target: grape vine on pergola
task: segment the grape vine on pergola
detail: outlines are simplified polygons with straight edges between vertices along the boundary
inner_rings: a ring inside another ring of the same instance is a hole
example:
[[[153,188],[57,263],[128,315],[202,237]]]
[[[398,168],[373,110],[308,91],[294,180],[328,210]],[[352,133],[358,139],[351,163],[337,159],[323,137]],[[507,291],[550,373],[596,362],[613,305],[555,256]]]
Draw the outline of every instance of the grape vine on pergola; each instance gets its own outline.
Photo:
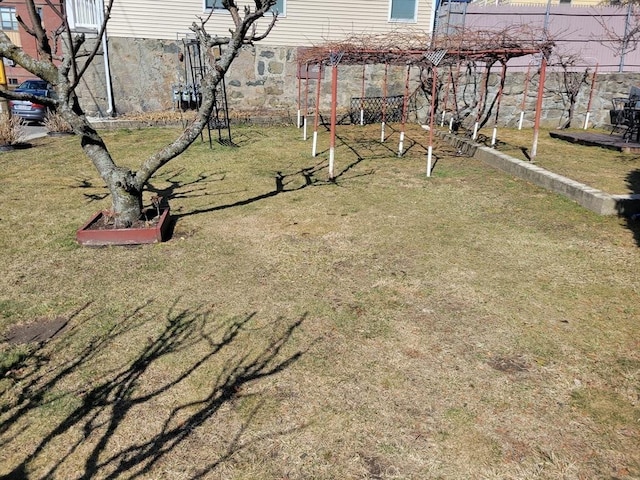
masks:
[[[337,112],[338,66],[345,65],[385,65],[385,71],[383,87],[382,124],[381,140],[384,141],[385,111],[387,92],[387,70],[389,66],[401,66],[407,69],[402,111],[402,124],[398,154],[402,156],[408,99],[410,72],[413,66],[431,72],[431,101],[429,127],[429,144],[427,156],[427,175],[431,174],[433,135],[438,93],[438,67],[460,68],[463,63],[483,63],[486,67],[483,76],[480,98],[477,104],[473,140],[476,138],[479,119],[484,110],[490,69],[497,63],[501,64],[500,83],[495,102],[495,124],[497,125],[501,97],[507,71],[507,63],[514,58],[532,55],[540,57],[540,69],[534,126],[534,142],[531,153],[532,160],[536,153],[547,59],[554,45],[542,32],[520,25],[497,30],[468,30],[445,36],[433,38],[416,32],[396,33],[374,36],[355,36],[339,42],[332,42],[306,49],[299,54],[299,73],[304,67],[308,71],[310,65],[318,67],[314,121],[313,157],[316,153],[322,68],[331,68],[331,106],[330,127],[329,178],[334,179],[334,167]],[[457,108],[456,90],[457,82],[451,73],[449,86],[453,88],[453,98]],[[309,78],[306,74],[305,97],[308,96]],[[365,81],[363,69],[362,88],[364,99]],[[301,85],[299,80],[298,98],[300,103]],[[492,145],[495,141],[495,125]]]

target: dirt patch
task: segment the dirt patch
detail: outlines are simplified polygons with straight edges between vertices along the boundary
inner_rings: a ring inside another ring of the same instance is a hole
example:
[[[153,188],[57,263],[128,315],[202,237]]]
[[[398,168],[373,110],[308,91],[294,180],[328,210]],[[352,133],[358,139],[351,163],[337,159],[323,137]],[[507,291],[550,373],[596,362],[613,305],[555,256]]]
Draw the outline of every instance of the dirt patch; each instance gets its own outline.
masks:
[[[62,333],[66,328],[69,320],[63,317],[58,317],[52,320],[45,320],[41,319],[29,324],[13,327],[6,335],[6,341],[12,345],[43,342],[56,337]]]
[[[525,372],[529,370],[528,363],[523,359],[519,357],[515,356],[497,356],[489,360],[488,364],[496,370],[501,371],[507,373],[516,373]]]

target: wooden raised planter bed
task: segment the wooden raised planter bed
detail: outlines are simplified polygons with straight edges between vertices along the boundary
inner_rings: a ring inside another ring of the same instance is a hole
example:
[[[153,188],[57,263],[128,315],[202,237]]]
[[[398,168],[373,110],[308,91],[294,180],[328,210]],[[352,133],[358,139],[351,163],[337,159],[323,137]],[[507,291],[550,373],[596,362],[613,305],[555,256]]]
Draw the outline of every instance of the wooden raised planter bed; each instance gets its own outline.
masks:
[[[135,226],[130,228],[114,228],[108,225],[104,225],[104,218],[107,212],[99,211],[77,231],[76,236],[77,241],[80,245],[91,246],[122,245],[132,245],[158,243],[167,239],[170,227],[170,210],[167,206],[161,213],[159,218],[155,217],[139,226]]]

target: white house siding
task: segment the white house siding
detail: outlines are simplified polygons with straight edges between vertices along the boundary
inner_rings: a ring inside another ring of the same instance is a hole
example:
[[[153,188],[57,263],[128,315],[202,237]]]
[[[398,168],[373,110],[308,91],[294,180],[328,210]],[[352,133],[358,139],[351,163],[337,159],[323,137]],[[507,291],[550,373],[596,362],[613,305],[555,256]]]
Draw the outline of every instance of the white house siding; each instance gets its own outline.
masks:
[[[389,22],[389,0],[286,0],[286,14],[279,18],[276,26],[264,43],[275,46],[310,46],[320,44],[329,40],[338,40],[354,34],[376,34],[398,30],[415,29],[427,31],[430,25],[431,3],[427,0],[419,0],[417,23]],[[108,29],[110,37],[148,38],[153,39],[176,39],[189,32],[190,25],[204,15],[202,0],[183,0],[179,2],[164,0],[115,0]],[[215,12],[209,23],[210,33],[226,34],[231,24],[228,12]],[[267,27],[268,17],[260,20],[258,27]],[[254,5],[253,2],[239,1],[240,5]]]

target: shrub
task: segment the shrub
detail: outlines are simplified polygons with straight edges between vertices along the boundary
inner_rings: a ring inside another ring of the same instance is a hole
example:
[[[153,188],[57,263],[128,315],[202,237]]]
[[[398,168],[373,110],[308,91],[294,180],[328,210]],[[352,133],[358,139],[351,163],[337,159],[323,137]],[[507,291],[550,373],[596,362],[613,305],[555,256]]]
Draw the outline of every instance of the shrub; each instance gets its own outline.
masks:
[[[22,119],[16,116],[12,117],[7,114],[0,114],[0,145],[12,145],[18,143],[23,140],[25,133],[23,127],[24,123]]]
[[[71,125],[59,114],[54,112],[49,112],[43,123],[46,128],[51,132],[69,133],[73,132]]]

